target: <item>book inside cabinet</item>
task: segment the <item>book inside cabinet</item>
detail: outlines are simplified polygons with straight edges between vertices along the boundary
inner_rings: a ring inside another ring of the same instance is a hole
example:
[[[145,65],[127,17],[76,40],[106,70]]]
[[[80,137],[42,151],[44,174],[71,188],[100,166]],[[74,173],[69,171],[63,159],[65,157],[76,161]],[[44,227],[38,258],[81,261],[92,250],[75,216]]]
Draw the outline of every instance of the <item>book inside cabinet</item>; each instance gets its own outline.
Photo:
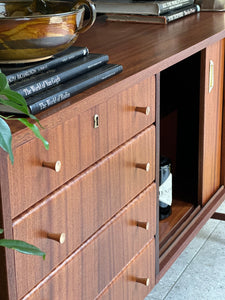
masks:
[[[221,152],[223,94],[222,90],[223,82],[223,42],[218,42],[174,65],[164,70],[160,74],[160,130],[159,139],[160,155],[168,158],[171,162],[172,184],[172,212],[170,216],[159,222],[159,269],[163,269],[165,262],[165,258],[175,244],[180,242],[179,237],[196,216],[205,206],[210,199],[219,189],[223,183],[221,180],[221,161],[222,157]]]

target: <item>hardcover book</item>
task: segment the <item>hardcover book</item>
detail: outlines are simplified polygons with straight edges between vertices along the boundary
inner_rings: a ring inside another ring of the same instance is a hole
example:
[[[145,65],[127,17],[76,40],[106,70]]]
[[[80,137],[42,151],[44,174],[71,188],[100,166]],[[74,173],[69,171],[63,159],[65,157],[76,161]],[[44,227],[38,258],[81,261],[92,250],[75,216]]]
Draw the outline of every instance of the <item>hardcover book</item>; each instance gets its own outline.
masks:
[[[32,76],[28,78],[10,85],[10,88],[20,94],[25,98],[29,97],[36,94],[41,92],[46,90],[61,83],[69,80],[81,74],[85,73],[102,65],[108,62],[109,58],[108,55],[91,53],[72,62],[61,65],[57,68],[51,69],[44,73]]]
[[[168,24],[168,23],[173,21],[198,12],[200,11],[200,6],[195,4],[191,5],[193,6],[188,6],[181,9],[175,10],[163,15],[156,16],[152,15],[146,15],[126,14],[106,14],[108,22],[109,21],[130,22],[142,23],[159,24]]]
[[[10,84],[14,83],[23,79],[37,74],[42,73],[50,69],[55,68],[58,66],[72,61],[88,54],[89,52],[88,48],[86,47],[70,47],[70,48],[64,51],[59,54],[54,55],[53,57],[42,62],[26,64],[17,64],[12,66],[10,65],[1,65],[1,70],[6,76],[9,83]]]
[[[96,9],[97,13],[107,13],[124,14],[157,15],[161,15],[169,12],[173,10],[182,8],[193,4],[195,0],[164,0],[150,1],[146,1],[120,0],[111,0],[107,1],[101,0],[95,0]]]
[[[27,104],[31,114],[36,114],[44,110],[77,94],[121,72],[123,69],[121,65],[113,64],[106,64],[104,65],[89,71],[88,72],[56,86],[49,89],[44,93],[30,97],[27,100],[26,98]],[[9,106],[1,105],[0,103],[0,111],[10,113],[17,113],[19,112]]]

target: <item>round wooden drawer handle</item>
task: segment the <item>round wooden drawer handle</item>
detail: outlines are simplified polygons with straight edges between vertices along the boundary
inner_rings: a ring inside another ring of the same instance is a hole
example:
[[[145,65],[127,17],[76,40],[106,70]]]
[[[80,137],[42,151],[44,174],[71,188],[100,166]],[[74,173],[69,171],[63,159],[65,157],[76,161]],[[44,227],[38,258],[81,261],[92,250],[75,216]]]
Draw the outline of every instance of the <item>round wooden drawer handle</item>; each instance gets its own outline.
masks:
[[[143,222],[137,221],[137,226],[142,228],[146,230],[149,230],[150,225],[149,222]]]
[[[61,169],[61,161],[51,162],[45,162],[45,160],[42,164],[43,167],[49,168],[55,170],[57,172],[59,172]]]
[[[140,283],[146,286],[149,286],[150,283],[150,279],[148,278],[136,278],[136,282]]]
[[[147,172],[149,172],[150,168],[150,163],[148,162],[149,163],[139,164],[140,163],[136,164],[136,167],[144,170]]]
[[[150,107],[148,106],[146,107],[137,107],[136,106],[135,111],[140,112],[146,115],[147,117],[150,113]]]
[[[65,241],[65,233],[48,233],[47,236],[48,239],[51,239],[56,241],[60,243],[61,244],[63,244]]]

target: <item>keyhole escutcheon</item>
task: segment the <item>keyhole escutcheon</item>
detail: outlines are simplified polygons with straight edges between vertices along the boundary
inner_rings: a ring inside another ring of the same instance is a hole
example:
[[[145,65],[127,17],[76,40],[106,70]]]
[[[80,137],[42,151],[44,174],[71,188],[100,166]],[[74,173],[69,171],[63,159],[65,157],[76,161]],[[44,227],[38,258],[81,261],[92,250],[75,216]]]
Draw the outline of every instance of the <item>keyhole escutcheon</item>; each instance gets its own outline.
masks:
[[[94,128],[98,128],[99,126],[99,116],[100,115],[96,114],[94,116]]]

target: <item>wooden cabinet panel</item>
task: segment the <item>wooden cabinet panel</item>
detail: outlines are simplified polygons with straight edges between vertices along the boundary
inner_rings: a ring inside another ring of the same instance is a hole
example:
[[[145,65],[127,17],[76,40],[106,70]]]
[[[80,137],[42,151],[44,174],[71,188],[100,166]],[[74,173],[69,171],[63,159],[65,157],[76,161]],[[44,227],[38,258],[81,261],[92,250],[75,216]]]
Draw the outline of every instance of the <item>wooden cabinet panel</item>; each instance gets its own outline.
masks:
[[[100,230],[86,243],[68,258],[60,265],[42,282],[38,285],[38,289],[35,288],[26,299],[50,299],[85,300],[94,299],[147,243],[152,239],[153,240],[150,253],[148,258],[146,258],[146,262],[152,262],[144,267],[143,274],[139,268],[137,275],[139,276],[149,274],[152,284],[154,280],[154,235],[156,232],[156,185],[154,184],[142,193],[131,203]],[[47,254],[46,260],[38,270],[37,259],[30,269],[29,261],[24,259],[20,254],[16,254],[16,266],[18,262],[22,269],[18,273],[18,293],[21,298],[22,292],[21,285],[25,286],[32,276],[35,276],[50,260],[54,259],[54,256],[59,254],[59,251],[55,253],[52,248],[52,253]],[[145,222],[149,221],[149,230],[137,226],[137,221]],[[58,245],[58,248],[67,247],[67,241],[64,245]],[[78,233],[76,228],[74,228],[74,236]]]
[[[109,149],[113,149],[116,145],[121,144],[129,138],[130,138],[139,132],[143,129],[155,122],[155,76],[153,76],[145,79],[134,85],[130,88],[125,90],[116,97],[112,98],[108,101],[107,113],[108,127],[109,138],[108,141],[109,145]],[[149,108],[146,113],[146,108]],[[142,107],[143,111],[141,112]]]
[[[85,167],[90,165],[95,161],[104,155],[120,145],[151,124],[155,121],[155,77],[153,76],[127,89],[120,93],[115,97],[109,98],[109,100],[85,112],[80,115],[80,130],[82,137],[79,142],[80,144],[80,148],[81,162]],[[93,127],[95,114],[98,116],[99,127],[95,129]],[[139,108],[143,108],[143,112],[137,111],[135,110]],[[146,115],[144,109],[149,108]],[[105,129],[104,133],[101,132]]]
[[[14,239],[19,239],[24,240],[37,246],[47,253],[47,260],[42,264],[39,257],[26,256],[16,253],[16,265],[18,277],[18,292],[20,296],[30,289],[53,269],[57,264],[63,260],[123,207],[155,179],[155,127],[152,126],[143,132],[104,159],[64,186],[42,202],[14,221],[13,225]],[[61,245],[54,241],[47,239],[47,233],[59,233],[62,232],[66,234],[66,240],[65,244]],[[150,162],[150,172],[136,167],[137,163],[145,163]],[[152,225],[155,221],[155,209],[154,208],[155,202],[154,198],[151,207],[152,215],[148,217]],[[33,274],[32,270],[41,263],[42,267]],[[22,273],[34,275],[23,278]],[[148,234],[151,236],[156,233],[150,229]]]
[[[104,292],[95,299],[98,300],[113,300],[117,299],[130,300],[136,300],[138,299],[143,300],[155,285],[155,253],[154,240],[149,243],[149,244],[128,266],[118,277],[112,284],[108,286]],[[144,284],[136,281],[138,279],[136,278],[149,279],[149,285]]]
[[[199,168],[199,198],[202,204],[205,204],[212,196],[220,186],[221,158],[221,148],[222,126],[222,116],[223,94],[224,63],[224,40],[222,40],[209,46],[202,51],[201,79],[200,117],[200,135],[199,139],[200,143]]]
[[[49,151],[44,150],[42,144],[35,139],[21,146],[14,150],[15,162],[13,166],[8,162],[8,168],[9,186],[12,217],[16,216],[29,207],[86,168],[139,132],[151,124],[155,121],[155,78],[152,77],[142,81],[111,98],[103,99],[102,103],[76,115],[71,119],[63,123],[52,129],[45,130],[43,134],[49,142],[50,146]],[[58,173],[42,166],[42,162],[55,162],[59,160],[62,164],[62,168]],[[150,111],[148,115],[135,110],[137,106],[143,108],[149,107]],[[98,115],[99,127],[94,129],[94,115]]]

